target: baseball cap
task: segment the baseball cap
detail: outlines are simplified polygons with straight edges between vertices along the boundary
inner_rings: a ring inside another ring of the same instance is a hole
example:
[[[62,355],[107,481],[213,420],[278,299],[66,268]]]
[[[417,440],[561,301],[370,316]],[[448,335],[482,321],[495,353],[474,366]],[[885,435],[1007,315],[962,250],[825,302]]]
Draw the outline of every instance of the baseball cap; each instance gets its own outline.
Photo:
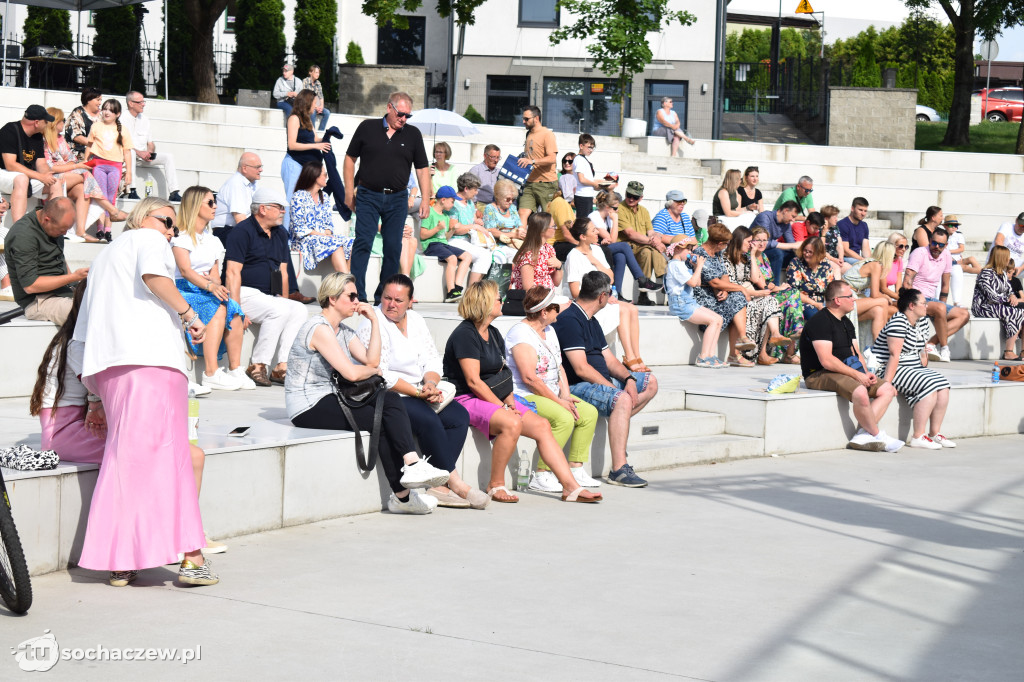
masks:
[[[259,205],[277,205],[283,208],[287,206],[287,202],[282,194],[278,191],[269,187],[259,187],[253,195],[252,203]]]
[[[666,195],[666,200],[670,201],[683,202],[687,201],[684,193],[681,190],[675,189],[669,191]]]
[[[709,214],[707,210],[703,209],[699,209],[694,211],[691,217],[692,222],[698,227],[701,228],[706,229],[708,225]]]
[[[1022,212],[1016,217],[1016,222],[1020,224],[1024,224],[1024,212]]]
[[[626,194],[636,197],[642,197],[644,194],[644,185],[638,181],[629,181],[627,185]]]
[[[434,196],[438,199],[445,198],[457,198],[457,193],[455,189],[450,186],[446,185],[439,188]]]
[[[34,104],[27,108],[24,114],[24,118],[28,120],[44,120],[47,122],[52,122],[55,120],[53,116],[49,114],[43,106]]]

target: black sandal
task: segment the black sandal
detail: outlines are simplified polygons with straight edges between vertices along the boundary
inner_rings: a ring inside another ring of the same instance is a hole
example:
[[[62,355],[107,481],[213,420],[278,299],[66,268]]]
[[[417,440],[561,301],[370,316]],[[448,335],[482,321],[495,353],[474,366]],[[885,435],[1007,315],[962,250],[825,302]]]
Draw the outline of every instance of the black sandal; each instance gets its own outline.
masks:
[[[1024,352],[1020,355],[1015,355],[1013,351],[1005,351],[1004,349],[1001,359],[1005,361],[1020,361],[1024,356]],[[1011,357],[1007,357],[1008,354]]]

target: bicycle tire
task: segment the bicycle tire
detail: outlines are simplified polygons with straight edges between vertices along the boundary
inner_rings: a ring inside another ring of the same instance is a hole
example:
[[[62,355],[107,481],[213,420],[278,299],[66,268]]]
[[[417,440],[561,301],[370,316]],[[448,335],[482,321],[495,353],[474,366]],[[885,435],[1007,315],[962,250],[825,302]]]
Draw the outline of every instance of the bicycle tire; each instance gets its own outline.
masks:
[[[20,614],[26,613],[32,604],[32,591],[29,573],[18,533],[6,499],[0,499],[0,596],[11,611]],[[3,497],[6,498],[6,490]]]

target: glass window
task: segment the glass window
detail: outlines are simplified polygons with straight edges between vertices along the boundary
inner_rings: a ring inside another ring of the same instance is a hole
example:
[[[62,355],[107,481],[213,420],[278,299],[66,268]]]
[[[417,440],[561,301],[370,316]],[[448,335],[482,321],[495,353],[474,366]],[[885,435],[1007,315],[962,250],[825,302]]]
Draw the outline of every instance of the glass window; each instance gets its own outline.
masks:
[[[501,125],[521,125],[520,119],[523,109],[531,104],[530,93],[530,76],[487,76],[487,84],[486,119],[488,124]]]
[[[647,134],[650,134],[657,112],[661,107],[661,99],[666,96],[672,98],[673,110],[678,116],[682,128],[687,128],[687,104],[688,82],[684,81],[646,81],[645,94],[645,104],[644,111],[648,126]]]
[[[425,17],[411,17],[407,17],[410,26],[406,29],[395,29],[390,23],[385,26],[378,27],[378,41],[377,64],[384,65],[407,65],[420,66],[424,65],[425,41]]]
[[[519,0],[519,27],[559,27],[559,11],[556,0]]]

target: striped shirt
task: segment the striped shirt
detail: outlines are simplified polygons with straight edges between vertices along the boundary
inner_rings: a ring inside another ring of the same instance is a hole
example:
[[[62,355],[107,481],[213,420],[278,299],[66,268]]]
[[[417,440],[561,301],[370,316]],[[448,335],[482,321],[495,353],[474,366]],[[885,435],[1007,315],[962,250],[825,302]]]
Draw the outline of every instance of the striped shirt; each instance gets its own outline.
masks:
[[[654,231],[660,234],[671,236],[685,235],[696,238],[690,217],[686,212],[681,213],[679,222],[674,220],[668,209],[662,209],[655,216],[652,221]]]
[[[899,362],[906,365],[920,365],[920,355],[924,348],[928,335],[928,320],[927,316],[922,316],[914,327],[910,325],[909,320],[904,313],[896,313],[885,325],[874,342],[872,350],[878,361],[879,367],[885,367],[890,359],[890,352],[888,342],[889,337],[905,339],[900,354]]]

